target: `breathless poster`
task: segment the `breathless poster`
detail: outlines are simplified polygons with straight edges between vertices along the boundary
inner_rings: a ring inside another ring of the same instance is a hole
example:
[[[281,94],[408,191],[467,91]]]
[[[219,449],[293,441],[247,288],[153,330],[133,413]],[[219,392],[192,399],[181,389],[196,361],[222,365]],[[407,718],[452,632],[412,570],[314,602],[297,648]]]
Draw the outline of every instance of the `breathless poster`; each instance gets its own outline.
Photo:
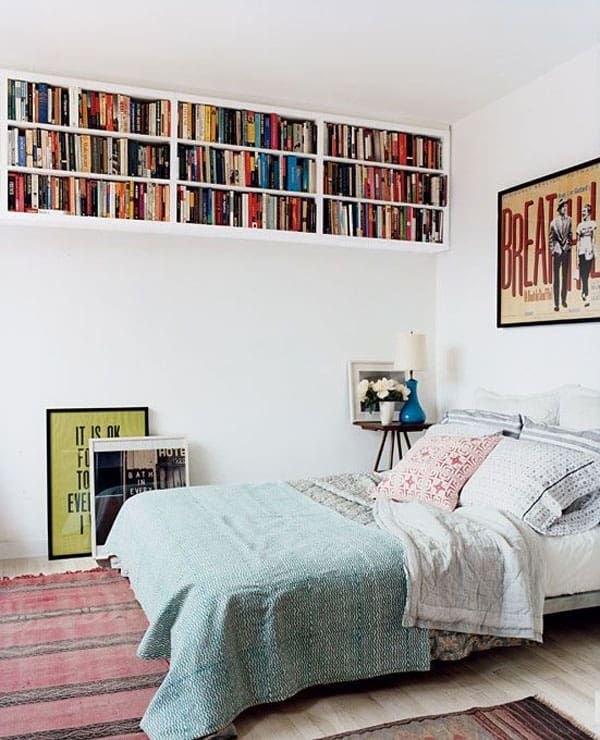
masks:
[[[148,435],[148,407],[129,407],[124,408],[70,409],[51,409],[47,411],[47,467],[48,489],[48,552],[51,559],[89,555],[91,551],[91,515],[90,502],[89,439],[94,438],[115,438]]]
[[[600,252],[597,219],[600,214],[600,159],[596,159],[500,192],[498,198],[498,277],[497,326],[504,327],[522,325],[592,321],[600,321]]]

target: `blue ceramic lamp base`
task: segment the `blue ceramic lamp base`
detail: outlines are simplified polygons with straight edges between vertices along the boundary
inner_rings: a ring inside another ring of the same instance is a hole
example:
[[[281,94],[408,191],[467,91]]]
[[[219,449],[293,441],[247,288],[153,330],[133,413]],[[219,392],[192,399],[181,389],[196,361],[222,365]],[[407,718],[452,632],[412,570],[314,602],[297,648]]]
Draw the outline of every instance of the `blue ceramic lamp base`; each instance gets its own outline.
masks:
[[[400,412],[400,421],[405,424],[420,424],[425,423],[426,415],[418,400],[417,389],[417,381],[412,378],[406,381],[406,384],[411,391],[408,399],[403,406]]]

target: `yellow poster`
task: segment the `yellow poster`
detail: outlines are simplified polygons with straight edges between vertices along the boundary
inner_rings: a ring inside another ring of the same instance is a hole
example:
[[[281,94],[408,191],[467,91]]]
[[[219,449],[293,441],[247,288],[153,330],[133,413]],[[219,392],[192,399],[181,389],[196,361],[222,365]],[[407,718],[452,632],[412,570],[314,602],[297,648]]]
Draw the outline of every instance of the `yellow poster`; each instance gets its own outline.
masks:
[[[600,320],[600,238],[597,221],[600,210],[600,158],[500,192],[498,198],[498,327]]]
[[[89,439],[94,438],[115,438],[135,436],[144,436],[148,434],[148,407],[125,407],[121,408],[76,409],[51,409],[47,411],[48,542],[49,559],[90,555],[91,551],[91,530],[89,452]]]

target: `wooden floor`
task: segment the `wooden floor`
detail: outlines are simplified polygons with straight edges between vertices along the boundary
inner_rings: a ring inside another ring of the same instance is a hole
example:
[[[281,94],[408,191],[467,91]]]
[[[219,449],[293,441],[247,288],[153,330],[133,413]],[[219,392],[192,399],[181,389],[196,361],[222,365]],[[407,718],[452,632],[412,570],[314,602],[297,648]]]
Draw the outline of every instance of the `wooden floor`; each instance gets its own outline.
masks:
[[[600,608],[546,617],[544,645],[519,648],[505,648],[473,655],[460,662],[434,664],[433,670],[426,674],[408,674],[356,684],[307,690],[284,703],[246,710],[236,722],[239,737],[245,740],[309,740],[333,733],[415,716],[455,711],[478,705],[483,706],[517,699],[530,695],[538,695],[600,736]],[[27,573],[57,572],[95,567],[95,561],[88,559],[49,562],[43,559],[0,561],[0,576],[12,576]],[[599,706],[595,711],[595,695]]]

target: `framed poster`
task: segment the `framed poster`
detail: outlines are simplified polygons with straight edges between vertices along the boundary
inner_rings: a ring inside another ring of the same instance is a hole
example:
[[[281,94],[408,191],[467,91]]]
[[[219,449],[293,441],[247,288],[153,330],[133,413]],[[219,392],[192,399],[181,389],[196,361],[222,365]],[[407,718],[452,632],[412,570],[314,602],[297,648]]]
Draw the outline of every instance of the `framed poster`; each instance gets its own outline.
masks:
[[[351,422],[370,421],[377,422],[381,418],[379,410],[368,410],[360,400],[358,390],[359,383],[364,380],[376,381],[384,377],[395,380],[401,384],[405,383],[405,371],[394,370],[394,363],[390,361],[351,361],[348,365],[348,379]],[[394,420],[398,421],[403,402],[395,403]]]
[[[600,212],[600,158],[501,191],[498,195],[497,326],[501,327],[593,321],[600,321],[600,261],[597,219]]]
[[[103,549],[108,535],[118,513],[128,499],[142,492],[169,489],[189,486],[188,447],[186,438],[179,436],[154,436],[111,439],[90,438],[89,449],[91,466],[90,487],[92,498],[92,555],[101,558],[109,556]]]
[[[48,559],[86,556],[91,554],[91,515],[89,481],[89,442],[90,438],[109,437],[138,436],[148,434],[148,407],[143,407],[111,408],[49,409],[46,413],[47,441],[47,500],[48,522]]]

